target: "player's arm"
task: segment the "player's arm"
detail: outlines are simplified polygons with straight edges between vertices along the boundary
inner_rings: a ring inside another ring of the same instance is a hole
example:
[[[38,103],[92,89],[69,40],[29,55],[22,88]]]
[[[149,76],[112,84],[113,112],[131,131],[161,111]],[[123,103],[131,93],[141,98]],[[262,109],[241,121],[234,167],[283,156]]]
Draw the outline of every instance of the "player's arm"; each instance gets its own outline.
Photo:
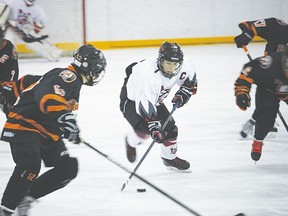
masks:
[[[193,77],[191,78],[188,77],[175,94],[175,95],[172,100],[172,103],[175,104],[177,103],[178,104],[177,108],[179,108],[186,104],[189,100],[191,96],[197,93],[198,85],[198,81],[195,73]]]
[[[18,54],[15,47],[13,46],[15,45],[12,45],[12,49],[11,58],[12,59],[11,66],[10,80],[8,81],[12,81],[16,82],[18,80],[19,76],[19,71],[18,58]]]
[[[237,48],[242,48],[244,46],[248,45],[253,39],[256,34],[257,36],[257,32],[255,26],[253,25],[253,21],[246,21],[244,22],[243,22],[238,25],[242,32],[242,33],[235,37],[234,40],[236,44]]]
[[[268,41],[272,38],[275,33],[273,32],[277,32],[277,35],[278,34],[282,34],[281,32],[279,32],[282,28],[277,28],[280,26],[288,26],[286,25],[288,24],[283,21],[276,18],[269,18],[265,19],[261,19],[253,21],[247,21],[243,22],[238,25],[239,27],[242,31],[242,33],[234,38],[234,40],[238,48],[242,48],[244,46],[248,45],[251,40],[253,40],[254,36],[258,36]],[[283,33],[284,34],[286,34],[286,30],[285,33],[283,28]]]
[[[250,95],[250,91],[252,83],[254,83],[254,81],[252,77],[251,79],[250,73],[251,73],[253,69],[250,62],[244,66],[242,71],[240,75],[237,79],[234,84],[234,90],[236,99],[236,103],[239,108],[244,111],[245,110],[249,107],[250,107],[250,102],[251,100]]]

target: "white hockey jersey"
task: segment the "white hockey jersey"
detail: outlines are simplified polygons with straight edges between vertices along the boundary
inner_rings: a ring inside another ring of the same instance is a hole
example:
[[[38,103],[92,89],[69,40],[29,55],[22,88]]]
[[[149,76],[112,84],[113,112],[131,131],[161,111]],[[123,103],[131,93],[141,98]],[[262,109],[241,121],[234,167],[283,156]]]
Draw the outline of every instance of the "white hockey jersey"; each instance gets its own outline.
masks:
[[[157,111],[156,106],[160,105],[163,101],[168,95],[173,86],[177,84],[180,87],[188,77],[192,80],[192,79],[196,74],[196,70],[190,59],[186,59],[184,58],[182,67],[179,73],[171,78],[165,77],[160,70],[157,65],[157,58],[147,59],[136,64],[132,69],[132,73],[129,77],[127,84],[127,95],[129,100],[135,101],[135,104],[137,113],[143,117],[147,117],[149,118],[154,115],[155,116],[157,115]],[[146,116],[143,116],[143,111],[144,111]]]
[[[8,18],[9,22],[20,30],[25,32],[27,27],[28,26],[32,26],[36,25],[41,28],[43,28],[45,23],[46,18],[45,14],[43,10],[39,5],[35,4],[31,6],[27,6],[25,2],[22,0],[17,0],[11,1],[5,0],[1,0],[1,2],[3,2],[7,4],[10,8],[10,13]]]

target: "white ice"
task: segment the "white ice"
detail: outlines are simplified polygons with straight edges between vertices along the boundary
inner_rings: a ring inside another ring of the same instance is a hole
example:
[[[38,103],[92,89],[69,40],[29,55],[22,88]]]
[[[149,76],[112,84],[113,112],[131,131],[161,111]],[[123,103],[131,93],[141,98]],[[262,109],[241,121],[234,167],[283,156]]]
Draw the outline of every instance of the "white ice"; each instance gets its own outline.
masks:
[[[205,216],[231,216],[241,212],[245,213],[249,216],[288,216],[288,158],[287,133],[281,121],[276,119],[280,126],[277,136],[273,139],[265,141],[262,157],[256,165],[250,157],[252,138],[241,139],[239,133],[242,126],[250,117],[254,109],[254,105],[245,112],[241,111],[235,104],[233,85],[243,65],[248,59],[244,52],[233,44],[225,45],[182,46],[185,56],[192,58],[197,69],[199,84],[199,91],[183,108],[177,109],[173,115],[179,128],[178,151],[178,156],[187,160],[191,163],[192,173],[179,173],[167,171],[162,162],[159,155],[159,147],[156,143],[136,173],[148,181],[199,214]],[[78,177],[65,188],[40,199],[33,207],[31,215],[52,216],[77,216],[81,215],[92,216],[183,216],[194,215],[178,204],[134,177],[130,181],[124,191],[120,192],[121,187],[130,174],[126,172],[96,152],[85,145],[74,145],[66,142],[72,156],[77,157],[80,164]],[[158,47],[151,48],[104,50],[108,63],[106,77],[95,87],[82,87],[78,115],[82,138],[113,159],[132,171],[137,163],[130,164],[125,157],[124,139],[125,132],[130,128],[119,109],[119,94],[125,75],[125,67],[131,63],[152,56],[157,56]],[[71,62],[72,58],[66,57],[57,62],[48,62],[43,59],[19,59],[21,74],[42,74],[55,67],[65,67]],[[0,141],[0,197],[3,192],[14,167],[8,143]],[[254,57],[262,55],[264,50],[264,44],[249,44],[250,54]],[[138,148],[138,162],[150,144],[151,140]],[[288,116],[287,105],[282,102],[280,110],[288,122]],[[146,193],[138,193],[136,188],[146,188]],[[173,107],[168,97],[166,104],[169,110]],[[5,116],[1,113],[1,128],[5,120]],[[254,104],[254,86],[251,95]],[[48,169],[43,167],[42,172]]]

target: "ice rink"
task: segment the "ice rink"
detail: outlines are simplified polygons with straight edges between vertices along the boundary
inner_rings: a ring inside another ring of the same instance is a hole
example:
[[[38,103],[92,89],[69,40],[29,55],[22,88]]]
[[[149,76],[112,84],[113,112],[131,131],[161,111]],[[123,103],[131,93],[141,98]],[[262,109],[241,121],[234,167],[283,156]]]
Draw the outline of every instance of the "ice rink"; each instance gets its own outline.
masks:
[[[245,112],[241,111],[235,104],[233,85],[241,70],[243,65],[248,59],[244,52],[233,44],[223,45],[183,46],[184,56],[192,59],[197,69],[198,80],[199,84],[198,93],[190,99],[189,103],[182,108],[176,110],[173,116],[179,128],[178,149],[178,156],[190,162],[192,173],[179,173],[166,170],[159,155],[160,151],[158,144],[154,146],[138,170],[137,173],[150,182],[199,214],[205,216],[232,216],[242,212],[249,216],[288,216],[288,134],[281,121],[277,119],[279,124],[278,133],[274,139],[266,140],[263,149],[262,157],[256,165],[250,157],[252,138],[241,139],[239,133],[242,126],[250,117],[254,109],[254,86],[251,93],[252,107]],[[74,145],[66,142],[72,156],[77,157],[80,165],[78,177],[65,188],[40,199],[33,207],[32,216],[168,216],[187,216],[193,214],[136,178],[132,178],[123,192],[120,191],[123,184],[128,178],[129,174],[85,145]],[[106,76],[99,84],[93,87],[83,86],[80,98],[78,114],[78,121],[83,139],[127,168],[132,171],[152,140],[137,148],[138,158],[136,163],[130,164],[126,158],[124,143],[125,132],[130,128],[119,109],[119,94],[125,75],[124,68],[133,62],[153,56],[157,57],[158,47],[153,48],[105,50],[103,51],[108,63]],[[42,74],[55,67],[66,67],[71,63],[72,58],[66,57],[57,62],[48,62],[44,59],[19,59],[20,74]],[[0,141],[0,194],[1,198],[14,166],[11,156],[8,143]],[[250,53],[252,57],[263,55],[265,44],[249,44]],[[288,122],[288,111],[287,104],[281,103],[281,112]],[[172,107],[171,101],[172,92],[165,103],[170,111]],[[146,192],[142,193],[137,192],[137,188],[146,188]],[[1,129],[6,117],[1,113]],[[43,167],[42,172],[47,169]]]

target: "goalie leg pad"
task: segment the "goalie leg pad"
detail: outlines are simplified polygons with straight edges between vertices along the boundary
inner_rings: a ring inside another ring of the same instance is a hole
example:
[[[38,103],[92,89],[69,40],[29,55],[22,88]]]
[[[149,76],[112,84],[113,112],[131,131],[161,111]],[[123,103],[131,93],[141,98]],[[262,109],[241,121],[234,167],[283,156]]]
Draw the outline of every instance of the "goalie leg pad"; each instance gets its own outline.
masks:
[[[49,60],[50,61],[57,61],[60,59],[62,52],[62,51],[53,45],[51,44],[46,40],[41,40],[40,42],[26,43],[26,46],[30,49],[32,50],[39,55]]]

